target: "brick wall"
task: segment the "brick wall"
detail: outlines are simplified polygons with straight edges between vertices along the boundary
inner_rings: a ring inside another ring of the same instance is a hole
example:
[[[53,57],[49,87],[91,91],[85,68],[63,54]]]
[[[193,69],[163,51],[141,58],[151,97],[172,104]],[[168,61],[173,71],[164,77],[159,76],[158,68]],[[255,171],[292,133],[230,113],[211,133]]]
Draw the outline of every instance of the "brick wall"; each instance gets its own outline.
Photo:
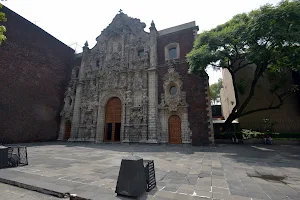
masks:
[[[6,13],[8,21],[4,24],[7,29],[7,40],[0,47],[0,130],[0,143],[26,142],[56,140],[57,136],[59,123],[59,114],[61,109],[66,85],[71,74],[71,66],[73,61],[74,51],[41,29],[7,8],[3,7],[2,11]]]
[[[183,90],[186,91],[186,100],[189,105],[188,111],[188,115],[190,126],[192,133],[192,145],[204,145],[209,143],[208,122],[207,124],[208,116],[207,118],[208,113],[206,103],[206,79],[197,77],[188,73],[188,67],[189,67],[187,63],[183,63],[175,66],[176,71],[180,73],[183,83]],[[186,54],[190,52],[193,46],[194,38],[194,28],[192,28],[161,36],[158,39],[157,51],[158,53],[158,88],[159,104],[161,101],[161,96],[160,96],[163,92],[163,78],[167,71],[167,67],[162,66],[165,62],[164,47],[170,43],[176,42],[179,43],[180,49],[180,60],[185,60]]]

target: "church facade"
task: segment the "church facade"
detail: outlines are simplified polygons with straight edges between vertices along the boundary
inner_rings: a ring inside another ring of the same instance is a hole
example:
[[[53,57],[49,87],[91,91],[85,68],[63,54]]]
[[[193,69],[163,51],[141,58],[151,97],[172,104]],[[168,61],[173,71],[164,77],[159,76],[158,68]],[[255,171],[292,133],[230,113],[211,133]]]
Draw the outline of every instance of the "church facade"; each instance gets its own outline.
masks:
[[[129,17],[121,11],[96,39],[97,43],[91,50],[86,43],[81,54],[77,55],[79,62],[72,70],[71,80],[65,93],[64,106],[61,112],[61,122],[59,134],[59,140],[102,142],[140,143],[159,143],[205,145],[213,142],[213,133],[210,102],[208,94],[208,77],[198,77],[188,73],[188,65],[185,56],[193,48],[193,43],[197,35],[198,27],[192,22],[159,31],[157,31],[154,23],[152,21],[149,33],[143,30],[147,26],[138,19]]]

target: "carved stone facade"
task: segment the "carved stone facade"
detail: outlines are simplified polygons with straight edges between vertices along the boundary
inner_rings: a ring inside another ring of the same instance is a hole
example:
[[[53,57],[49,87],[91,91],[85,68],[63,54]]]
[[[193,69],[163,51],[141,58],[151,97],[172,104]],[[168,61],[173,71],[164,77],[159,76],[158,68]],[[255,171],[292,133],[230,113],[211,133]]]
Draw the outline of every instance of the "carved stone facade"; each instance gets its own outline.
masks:
[[[186,93],[183,89],[183,83],[181,79],[180,74],[176,71],[172,62],[168,62],[168,71],[165,75],[163,79],[164,83],[163,82],[164,93],[161,94],[161,102],[159,106],[160,117],[162,126],[161,129],[160,140],[163,142],[168,142],[169,135],[168,126],[168,120],[172,115],[176,115],[180,117],[181,121],[181,133],[182,143],[190,143],[191,131],[189,127],[188,116],[188,105],[186,101]]]
[[[97,39],[97,44],[89,50],[87,42],[83,48],[80,65],[73,68],[71,81],[65,94],[64,107],[61,113],[61,124],[59,136],[60,140],[68,139],[70,141],[88,141],[101,142],[109,140],[107,135],[118,134],[115,138],[120,137],[120,142],[168,143],[169,134],[168,129],[168,120],[171,115],[178,115],[181,120],[181,133],[182,143],[191,143],[191,139],[192,133],[190,128],[188,110],[189,106],[186,100],[186,93],[183,88],[184,82],[181,76],[174,68],[176,64],[167,60],[165,65],[162,66],[158,65],[158,38],[165,32],[158,32],[152,21],[149,33],[143,30],[147,26],[138,19],[132,18],[121,12],[115,17],[110,25],[102,31],[101,35]],[[105,119],[107,102],[115,96],[119,99],[122,107],[121,112],[121,118],[120,122],[114,123],[107,123]],[[164,75],[163,84],[164,92],[159,94],[158,86],[160,73],[158,67],[164,67],[168,68],[168,72]],[[66,122],[71,123],[71,132],[67,133],[65,126]],[[179,43],[173,42],[178,46],[176,52],[177,54],[176,59],[180,58]],[[190,26],[189,29],[198,27]],[[159,97],[161,100],[160,104],[158,101]]]

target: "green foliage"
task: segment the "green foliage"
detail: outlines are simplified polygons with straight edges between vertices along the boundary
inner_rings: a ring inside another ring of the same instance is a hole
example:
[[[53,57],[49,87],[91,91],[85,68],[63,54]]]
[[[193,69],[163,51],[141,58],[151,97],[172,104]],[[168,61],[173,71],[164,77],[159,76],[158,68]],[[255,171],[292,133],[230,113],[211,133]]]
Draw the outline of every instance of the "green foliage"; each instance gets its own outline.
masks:
[[[243,140],[252,139],[263,139],[263,136],[266,134],[273,138],[275,140],[300,140],[300,133],[280,133],[272,132],[268,133],[255,131],[246,129],[242,129],[241,132],[235,133],[238,139],[245,139]],[[215,135],[215,139],[231,139],[233,132],[223,132],[216,136]]]
[[[6,40],[6,36],[3,34],[7,31],[6,30],[5,26],[1,25],[0,26],[0,46],[2,42],[2,41]],[[5,16],[5,13],[1,12],[0,13],[0,22],[3,21],[1,22],[6,22],[7,20]],[[0,9],[2,8],[2,4],[0,2]]]
[[[263,123],[264,127],[263,126],[264,131],[262,132],[254,131],[252,130],[242,129],[242,132],[241,130],[244,139],[248,139],[255,138],[260,139],[258,138],[263,138],[266,134],[272,137],[280,134],[275,132],[274,131],[274,127],[277,123],[276,122],[271,120],[272,119],[265,118],[267,119],[263,119]]]
[[[215,83],[211,85],[210,84],[209,90],[210,88],[210,96],[214,104],[219,102],[220,96],[220,91],[222,87],[222,79],[220,78],[217,83]]]
[[[255,131],[246,129],[242,129],[242,131],[240,132],[235,133],[238,139],[245,139],[243,140],[252,139],[263,139],[263,137],[266,133],[262,132]],[[267,133],[267,134],[275,140],[300,140],[300,133],[277,133],[273,132],[275,133]],[[222,133],[221,133],[217,136],[215,136],[215,139],[231,139],[233,132],[224,132]]]
[[[246,129],[242,129],[241,134],[242,132],[243,138],[244,140],[245,138],[245,140],[254,138],[258,139],[262,139],[265,134],[266,133],[250,130]]]
[[[261,7],[249,13],[244,13],[234,16],[231,20],[208,31],[203,32],[197,37],[192,50],[187,56],[187,60],[190,66],[188,70],[192,73],[202,76],[206,74],[205,71],[207,67],[212,66],[217,69],[224,68],[228,70],[232,76],[236,99],[236,104],[229,117],[231,121],[239,117],[249,114],[269,109],[278,109],[282,104],[284,95],[294,90],[288,89],[282,94],[278,94],[285,85],[286,79],[285,75],[289,73],[293,70],[300,69],[300,0],[284,0],[275,6],[268,4]],[[274,95],[279,100],[280,104],[274,106],[270,101],[270,106],[263,108],[258,108],[251,111],[244,112],[245,108],[254,95],[254,90],[257,85],[258,79],[269,74],[273,81],[270,90]],[[243,70],[253,65],[255,72],[248,77],[251,81],[248,88],[244,83],[236,81],[236,74],[239,70]],[[249,90],[248,97],[242,102],[239,101],[238,93],[245,93],[245,90]]]

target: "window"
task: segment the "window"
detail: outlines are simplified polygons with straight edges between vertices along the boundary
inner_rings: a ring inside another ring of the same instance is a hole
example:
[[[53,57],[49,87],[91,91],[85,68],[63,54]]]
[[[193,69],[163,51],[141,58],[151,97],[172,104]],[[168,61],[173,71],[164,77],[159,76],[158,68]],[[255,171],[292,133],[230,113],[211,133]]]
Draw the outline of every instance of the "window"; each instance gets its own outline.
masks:
[[[96,62],[96,66],[99,67],[100,65],[100,61],[98,59]]]
[[[171,43],[167,45],[166,45],[164,49],[165,51],[165,61],[173,59],[179,59],[180,53],[180,48],[179,43]]]
[[[169,59],[176,59],[177,57],[177,51],[175,47],[171,48],[169,50]]]
[[[79,70],[80,69],[76,70],[76,78],[78,78],[79,74]]]
[[[69,105],[72,105],[72,99],[70,97],[69,101]]]
[[[177,92],[177,88],[175,86],[171,86],[170,89],[170,93],[173,97]]]
[[[138,53],[138,57],[143,57],[144,55],[144,50],[139,50]]]

